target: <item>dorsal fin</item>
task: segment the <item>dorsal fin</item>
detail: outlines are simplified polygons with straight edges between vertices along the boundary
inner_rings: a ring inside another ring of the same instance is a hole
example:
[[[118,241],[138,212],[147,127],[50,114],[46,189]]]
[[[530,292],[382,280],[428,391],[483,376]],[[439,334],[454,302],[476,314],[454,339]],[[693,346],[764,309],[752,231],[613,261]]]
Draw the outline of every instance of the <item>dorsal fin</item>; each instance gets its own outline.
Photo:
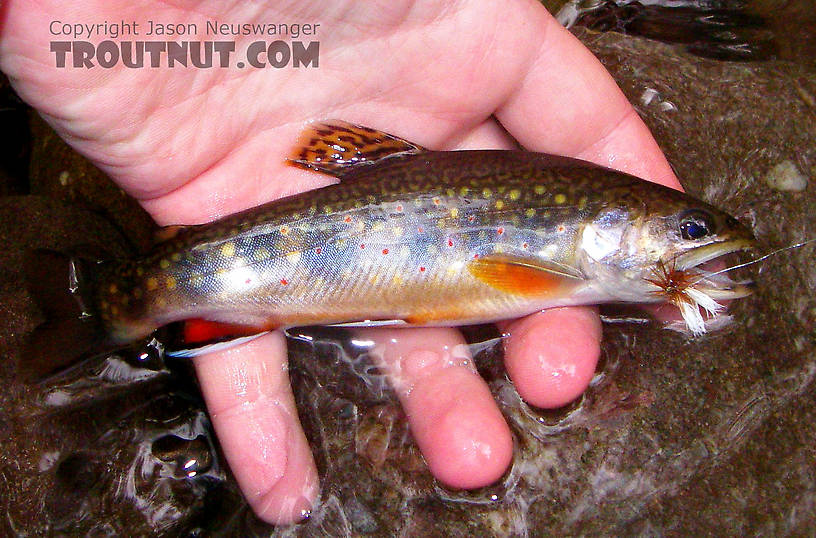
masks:
[[[338,120],[328,120],[323,122],[312,124],[303,132],[293,152],[289,158],[290,162],[300,166],[317,170],[338,177],[357,167],[369,165],[384,158],[400,154],[419,153],[426,150],[414,143],[375,129]]]

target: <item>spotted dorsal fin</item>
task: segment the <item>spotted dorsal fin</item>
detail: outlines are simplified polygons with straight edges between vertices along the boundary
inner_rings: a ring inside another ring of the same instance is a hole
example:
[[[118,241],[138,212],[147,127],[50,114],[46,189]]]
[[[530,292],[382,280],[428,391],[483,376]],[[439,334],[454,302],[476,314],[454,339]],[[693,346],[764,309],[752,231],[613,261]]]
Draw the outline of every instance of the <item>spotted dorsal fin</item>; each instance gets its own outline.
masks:
[[[338,120],[330,120],[310,125],[302,134],[293,152],[289,158],[289,162],[302,167],[314,169],[338,177],[344,175],[350,170],[369,165],[382,159],[396,155],[419,153],[426,150],[419,145],[378,130]]]
[[[468,263],[468,270],[479,280],[499,290],[517,295],[555,297],[569,292],[584,281],[583,275],[576,269],[544,260],[519,258],[505,255],[495,254],[472,260]]]

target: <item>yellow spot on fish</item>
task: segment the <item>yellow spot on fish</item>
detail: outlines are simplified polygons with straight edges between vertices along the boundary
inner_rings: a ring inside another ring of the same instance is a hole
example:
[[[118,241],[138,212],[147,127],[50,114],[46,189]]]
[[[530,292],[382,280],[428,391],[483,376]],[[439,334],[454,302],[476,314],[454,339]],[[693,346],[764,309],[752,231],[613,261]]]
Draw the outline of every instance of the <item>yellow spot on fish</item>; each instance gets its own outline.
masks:
[[[402,256],[408,256],[410,253],[410,249],[409,247],[404,245],[400,248],[399,253]]]
[[[582,196],[578,201],[578,209],[583,209],[586,207],[588,200],[586,196]]]
[[[529,218],[534,217],[536,212],[535,209],[529,208],[525,211],[525,216]]]
[[[287,261],[293,265],[295,265],[300,261],[301,257],[301,252],[299,251],[294,251],[286,254],[286,257]]]
[[[259,247],[259,248],[255,250],[253,254],[253,258],[258,261],[264,260],[265,259],[269,256],[269,252],[267,248],[265,247]]]
[[[379,232],[383,230],[385,226],[383,222],[384,221],[377,221],[372,225],[371,230],[374,232]]]
[[[167,289],[174,289],[176,286],[177,282],[175,278],[171,276],[167,277],[165,282]]]
[[[117,306],[113,305],[110,309],[112,315],[117,315],[119,312],[119,310]]]
[[[116,284],[111,284],[109,288],[109,292],[112,294],[116,294],[118,290]]]
[[[191,276],[191,283],[195,286],[199,286],[203,284],[204,280],[203,276],[198,273],[196,273]]]
[[[404,281],[404,280],[401,275],[394,275],[392,279],[392,283],[395,285],[401,285]]]
[[[324,206],[323,210],[326,215],[327,213],[327,215],[332,213],[332,207],[328,205],[326,206]]]
[[[165,269],[169,268],[170,264],[169,260],[165,259],[161,259],[159,263],[160,268]]]
[[[509,198],[514,201],[518,200],[520,197],[521,193],[519,189],[512,189],[509,193]]]
[[[392,228],[392,232],[394,236],[394,237],[398,238],[402,236],[404,232],[403,228],[401,227],[396,226]]]
[[[563,193],[559,193],[555,195],[553,199],[555,203],[560,205],[565,203],[567,199],[566,195],[563,194]]]
[[[496,209],[500,209],[499,210],[503,209],[504,206],[504,202],[501,200],[497,200],[495,204]]]
[[[534,188],[534,192],[539,195],[541,195],[545,193],[545,187],[542,185],[536,185]]]
[[[488,188],[484,188],[482,191],[482,194],[484,198],[488,198],[492,196],[492,190]]]
[[[139,266],[136,269],[136,275],[140,277],[143,276],[144,272],[144,271],[143,267]]]
[[[503,244],[496,244],[494,250],[495,253],[503,253],[505,250],[505,248]]]
[[[171,256],[171,260],[174,262],[178,262],[180,261],[182,257],[180,253],[173,253]]]
[[[369,276],[369,282],[372,284],[376,284],[379,282],[380,278],[379,274],[375,273],[370,273]]]
[[[469,194],[470,190],[468,187],[462,187],[460,190],[460,195],[465,196]]]
[[[166,307],[168,303],[166,299],[162,297],[157,297],[156,300],[156,305],[161,308],[162,308]]]
[[[158,288],[158,282],[157,278],[153,277],[151,277],[147,279],[146,284],[147,289],[150,291],[154,290]]]
[[[355,224],[355,229],[357,232],[361,232],[364,231],[365,227],[365,222],[361,220]]]
[[[446,193],[448,197],[452,197],[455,196],[455,191],[452,189],[448,189],[447,188]]]
[[[455,207],[450,210],[450,214],[452,218],[458,218],[459,214],[459,212],[458,208],[455,208]]]
[[[235,245],[231,242],[223,244],[220,251],[222,256],[227,257],[231,257],[235,255]]]

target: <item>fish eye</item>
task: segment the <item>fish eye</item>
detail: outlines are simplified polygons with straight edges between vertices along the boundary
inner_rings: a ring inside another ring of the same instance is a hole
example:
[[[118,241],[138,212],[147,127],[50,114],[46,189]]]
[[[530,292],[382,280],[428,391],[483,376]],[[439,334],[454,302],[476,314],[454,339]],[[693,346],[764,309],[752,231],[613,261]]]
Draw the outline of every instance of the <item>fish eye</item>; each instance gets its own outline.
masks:
[[[687,240],[696,240],[705,237],[714,233],[713,217],[709,214],[703,211],[697,210],[693,210],[686,213],[681,217],[679,226],[682,237]]]

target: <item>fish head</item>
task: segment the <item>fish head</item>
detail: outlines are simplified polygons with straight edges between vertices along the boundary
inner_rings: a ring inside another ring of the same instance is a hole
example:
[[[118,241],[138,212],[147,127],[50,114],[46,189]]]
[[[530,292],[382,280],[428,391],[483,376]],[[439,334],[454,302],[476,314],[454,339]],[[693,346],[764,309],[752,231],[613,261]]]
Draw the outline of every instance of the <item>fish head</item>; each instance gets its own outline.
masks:
[[[643,182],[599,207],[595,215],[588,219],[581,232],[579,247],[583,272],[592,276],[612,301],[634,303],[670,302],[678,307],[690,331],[695,334],[706,332],[700,309],[713,317],[725,309],[720,302],[745,297],[751,293],[751,280],[733,278],[744,254],[750,255],[756,251],[756,239],[747,227],[725,212],[678,191]]]

